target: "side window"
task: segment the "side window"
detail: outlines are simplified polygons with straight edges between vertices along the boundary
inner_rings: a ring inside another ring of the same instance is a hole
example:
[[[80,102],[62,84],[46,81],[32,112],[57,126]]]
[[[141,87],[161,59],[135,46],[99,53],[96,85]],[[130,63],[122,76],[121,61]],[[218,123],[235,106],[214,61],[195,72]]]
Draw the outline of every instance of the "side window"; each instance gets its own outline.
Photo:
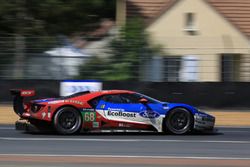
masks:
[[[136,93],[132,95],[135,96],[138,100],[139,102],[139,99],[143,98],[147,99],[149,103],[153,103],[154,104],[159,102],[159,101],[148,96],[142,94]]]
[[[112,103],[116,103],[120,104],[124,103],[128,104],[132,104],[141,103],[138,101],[142,98],[144,98],[148,100],[150,104],[151,103],[157,103],[156,100],[153,99],[147,96],[140,94],[134,93],[136,94],[118,94],[108,95],[102,96],[102,97],[92,101],[93,104],[95,104],[97,100],[97,104],[98,103],[100,99],[106,102]]]
[[[95,98],[89,101],[88,103],[94,108],[96,108],[101,98],[100,97],[96,97],[98,98]]]
[[[103,100],[107,102],[114,103],[123,103],[123,101],[119,94],[115,94],[117,95],[107,95],[102,97],[102,101]]]
[[[139,103],[140,98],[136,96],[133,94],[122,94],[120,95],[124,103]]]

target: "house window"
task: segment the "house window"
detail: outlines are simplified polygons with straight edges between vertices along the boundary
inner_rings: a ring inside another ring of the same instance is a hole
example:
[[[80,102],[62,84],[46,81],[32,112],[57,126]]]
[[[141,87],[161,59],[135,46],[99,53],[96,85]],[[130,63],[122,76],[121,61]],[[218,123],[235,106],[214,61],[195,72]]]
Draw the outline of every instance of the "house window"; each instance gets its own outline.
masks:
[[[181,67],[179,72],[180,72],[179,78],[181,78],[178,80],[185,82],[194,82],[198,81],[199,70],[198,65],[199,65],[199,61],[196,55],[186,55],[182,57],[181,63]]]
[[[240,70],[240,55],[236,54],[222,54],[221,57],[221,81],[225,82],[230,81],[237,81],[239,80]]]
[[[194,13],[186,13],[186,28],[190,28],[194,27]]]
[[[163,80],[165,81],[174,82],[179,81],[179,74],[181,61],[181,57],[168,57],[163,59],[164,65]]]
[[[185,19],[184,32],[185,30],[188,34],[189,35],[196,35],[197,33],[197,29],[195,21],[196,21],[195,14],[193,13],[185,13]]]

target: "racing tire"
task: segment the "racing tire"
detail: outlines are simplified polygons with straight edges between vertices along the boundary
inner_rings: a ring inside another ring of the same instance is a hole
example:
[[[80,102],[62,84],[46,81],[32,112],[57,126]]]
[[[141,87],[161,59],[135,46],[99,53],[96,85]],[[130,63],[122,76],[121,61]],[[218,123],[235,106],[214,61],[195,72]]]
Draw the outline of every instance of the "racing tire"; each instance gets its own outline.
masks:
[[[171,110],[167,116],[165,120],[166,133],[167,132],[169,132],[176,135],[181,135],[189,133],[192,129],[193,127],[193,123],[194,121],[193,116],[191,112],[184,108],[176,108],[172,110]]]
[[[64,107],[60,109],[59,109],[56,113],[53,120],[54,127],[56,131],[60,134],[69,135],[77,133],[80,131],[82,123],[82,119],[80,114],[78,110],[72,107]]]

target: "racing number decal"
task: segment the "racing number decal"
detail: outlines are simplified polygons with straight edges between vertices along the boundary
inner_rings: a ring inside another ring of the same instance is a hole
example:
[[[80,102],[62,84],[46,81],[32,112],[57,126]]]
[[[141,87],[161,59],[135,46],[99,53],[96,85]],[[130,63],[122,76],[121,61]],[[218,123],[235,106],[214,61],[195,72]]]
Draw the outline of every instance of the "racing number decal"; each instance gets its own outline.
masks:
[[[96,121],[96,113],[94,112],[84,112],[82,113],[83,117],[83,121],[86,122],[92,122]]]

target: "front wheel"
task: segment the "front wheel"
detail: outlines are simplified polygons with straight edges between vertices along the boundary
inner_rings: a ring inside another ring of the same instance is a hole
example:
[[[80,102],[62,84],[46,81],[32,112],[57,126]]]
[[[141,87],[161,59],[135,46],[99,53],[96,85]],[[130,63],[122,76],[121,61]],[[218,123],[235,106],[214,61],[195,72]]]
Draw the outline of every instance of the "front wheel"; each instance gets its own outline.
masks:
[[[171,110],[169,114],[167,116],[165,120],[166,130],[174,134],[181,135],[181,134],[185,134],[191,131],[192,130],[193,122],[193,117],[192,115],[187,109],[183,108],[176,108],[172,110]]]
[[[64,107],[60,109],[56,112],[53,122],[54,126],[56,131],[61,134],[72,134],[77,133],[80,129],[82,122],[81,116],[79,112],[74,108],[70,107]]]

